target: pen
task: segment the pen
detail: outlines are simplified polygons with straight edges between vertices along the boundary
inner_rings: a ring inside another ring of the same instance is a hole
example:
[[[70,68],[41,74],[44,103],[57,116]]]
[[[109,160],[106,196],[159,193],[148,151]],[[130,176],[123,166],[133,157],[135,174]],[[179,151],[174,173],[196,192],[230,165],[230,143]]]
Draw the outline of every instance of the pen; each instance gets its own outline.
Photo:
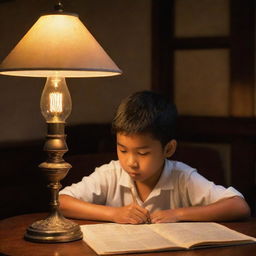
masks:
[[[133,192],[132,188],[130,188],[132,198],[134,203],[138,205],[139,205],[135,196]]]
[[[134,203],[138,205],[139,205],[135,195],[134,195],[132,187],[130,189],[132,198]],[[149,217],[148,215],[146,224],[150,224],[151,222],[150,215]]]

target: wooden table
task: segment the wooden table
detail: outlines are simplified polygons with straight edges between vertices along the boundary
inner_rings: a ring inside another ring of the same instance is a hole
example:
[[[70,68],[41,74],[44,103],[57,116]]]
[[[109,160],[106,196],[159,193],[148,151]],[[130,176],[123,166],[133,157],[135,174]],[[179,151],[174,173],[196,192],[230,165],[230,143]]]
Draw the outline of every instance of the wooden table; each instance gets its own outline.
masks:
[[[40,243],[34,243],[24,240],[23,236],[27,227],[36,220],[46,217],[45,213],[41,213],[37,214],[32,214],[22,215],[5,219],[0,221],[0,255],[17,256],[78,256],[97,255],[93,250],[88,247],[86,243],[81,240],[73,242],[67,243],[46,244]],[[256,255],[256,244],[249,244],[247,245],[240,245],[215,248],[201,249],[186,251],[175,251],[151,253],[139,254],[129,254],[132,255],[137,255],[141,256],[148,255],[155,255],[159,256],[161,255],[184,256],[238,256],[251,256]],[[221,223],[233,229],[248,235],[256,237],[256,219],[252,219],[242,222]],[[74,220],[80,225],[84,224],[97,223],[92,221]]]

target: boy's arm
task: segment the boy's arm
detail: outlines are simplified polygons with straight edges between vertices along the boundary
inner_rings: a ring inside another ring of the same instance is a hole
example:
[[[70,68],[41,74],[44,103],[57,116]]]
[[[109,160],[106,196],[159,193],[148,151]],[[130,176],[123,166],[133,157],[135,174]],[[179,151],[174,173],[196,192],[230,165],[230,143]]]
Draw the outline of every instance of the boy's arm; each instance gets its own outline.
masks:
[[[234,196],[234,197],[223,199],[211,204],[204,206],[199,206],[182,208],[172,209],[174,210],[157,211],[151,214],[151,222],[154,223],[167,222],[190,221],[230,221],[242,219],[250,217],[250,208],[246,202],[243,198],[238,196]]]
[[[59,195],[60,208],[61,212],[66,216],[71,218],[96,220],[116,222],[119,223],[129,223],[134,224],[145,223],[149,217],[149,214],[147,210],[141,207],[136,204],[132,204],[122,207],[113,207],[101,205],[94,204],[87,202],[82,201],[67,195]]]

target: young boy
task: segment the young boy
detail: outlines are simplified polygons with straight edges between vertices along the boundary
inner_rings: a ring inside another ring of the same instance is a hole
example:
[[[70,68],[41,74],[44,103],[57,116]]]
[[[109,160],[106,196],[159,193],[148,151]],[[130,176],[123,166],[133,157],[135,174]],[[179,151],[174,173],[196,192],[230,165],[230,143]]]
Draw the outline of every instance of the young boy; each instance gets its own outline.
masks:
[[[60,208],[64,215],[74,218],[100,220],[121,223],[129,223],[133,224],[187,221],[224,221],[235,220],[248,217],[250,213],[250,209],[240,193],[232,187],[226,188],[214,184],[203,177],[194,169],[184,163],[168,160],[174,153],[177,145],[174,135],[176,117],[177,115],[175,106],[170,104],[164,98],[157,94],[149,91],[135,93],[123,100],[118,109],[112,124],[112,128],[116,135],[118,161],[113,161],[96,169],[90,176],[83,178],[81,182],[65,188],[60,193]]]

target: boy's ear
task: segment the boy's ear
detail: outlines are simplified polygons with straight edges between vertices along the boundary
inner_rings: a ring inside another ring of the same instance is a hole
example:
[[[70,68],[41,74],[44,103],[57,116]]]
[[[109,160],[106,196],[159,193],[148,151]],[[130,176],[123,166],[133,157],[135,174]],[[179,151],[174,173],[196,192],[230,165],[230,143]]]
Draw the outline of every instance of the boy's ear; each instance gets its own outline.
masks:
[[[177,145],[177,141],[173,139],[174,140],[169,141],[166,145],[164,151],[166,159],[167,158],[169,158],[175,153]]]

